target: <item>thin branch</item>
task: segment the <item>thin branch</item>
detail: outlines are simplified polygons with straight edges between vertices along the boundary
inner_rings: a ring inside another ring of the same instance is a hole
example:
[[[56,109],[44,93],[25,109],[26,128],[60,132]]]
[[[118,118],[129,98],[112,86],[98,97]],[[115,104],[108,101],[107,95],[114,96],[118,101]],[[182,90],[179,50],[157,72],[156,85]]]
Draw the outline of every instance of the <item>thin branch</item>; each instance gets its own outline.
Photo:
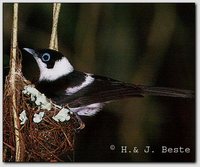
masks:
[[[62,3],[54,3],[53,12],[53,21],[52,30],[50,42],[49,47],[51,49],[58,50],[58,45],[57,32],[57,28],[59,15],[61,4]]]
[[[56,13],[57,4],[55,3],[54,2],[53,9],[53,19],[55,17]],[[56,47],[58,51],[58,41],[57,32],[57,28],[56,31],[55,44],[54,43],[55,47],[55,49]],[[59,8],[59,10],[60,10],[60,9]]]
[[[16,150],[15,154],[15,158],[16,162],[22,161],[22,157],[23,157],[21,150],[21,146],[22,146],[21,142],[20,137],[21,136],[19,131],[20,127],[19,120],[17,113],[17,107],[16,84],[16,69],[17,51],[17,40],[18,22],[18,3],[14,3],[13,19],[12,36],[11,50],[10,65],[10,88],[13,93],[11,98],[12,104],[11,109],[13,113],[14,128],[15,134],[15,150]]]

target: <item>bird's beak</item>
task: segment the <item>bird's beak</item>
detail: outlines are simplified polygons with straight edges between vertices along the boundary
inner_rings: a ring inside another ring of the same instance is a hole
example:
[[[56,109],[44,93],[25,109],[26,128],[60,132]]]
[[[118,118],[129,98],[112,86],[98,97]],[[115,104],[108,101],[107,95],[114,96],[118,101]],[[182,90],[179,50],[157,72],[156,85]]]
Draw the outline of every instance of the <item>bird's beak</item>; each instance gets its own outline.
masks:
[[[29,53],[35,58],[37,55],[37,54],[35,50],[30,48],[24,48],[22,49]]]

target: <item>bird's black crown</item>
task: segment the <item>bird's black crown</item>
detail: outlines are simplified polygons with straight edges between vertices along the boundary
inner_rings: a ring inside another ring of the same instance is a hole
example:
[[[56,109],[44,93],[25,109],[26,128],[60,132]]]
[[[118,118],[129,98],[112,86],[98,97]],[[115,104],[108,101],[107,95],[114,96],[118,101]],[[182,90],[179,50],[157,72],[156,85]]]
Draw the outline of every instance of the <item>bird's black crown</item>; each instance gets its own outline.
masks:
[[[57,51],[50,49],[38,49],[37,51],[36,49],[36,53],[38,57],[39,58],[40,58],[43,63],[47,64],[47,68],[53,68],[56,61],[57,61],[61,60],[64,56],[63,54]]]

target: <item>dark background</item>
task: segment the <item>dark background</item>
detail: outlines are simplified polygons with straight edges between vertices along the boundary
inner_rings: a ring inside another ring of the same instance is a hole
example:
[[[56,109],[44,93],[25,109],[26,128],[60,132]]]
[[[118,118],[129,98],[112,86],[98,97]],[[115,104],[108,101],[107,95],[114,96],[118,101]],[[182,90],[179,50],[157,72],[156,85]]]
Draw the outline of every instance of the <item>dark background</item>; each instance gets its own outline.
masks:
[[[127,4],[80,4],[66,3],[61,6],[58,31],[59,49],[70,61],[78,70],[108,76],[120,80],[137,84],[152,85],[195,90],[195,3],[164,4],[146,3],[141,4],[137,3]],[[195,161],[195,99],[183,99],[164,97],[146,97],[144,98],[136,98],[119,101],[108,104],[102,111],[95,116],[88,118],[83,118],[87,126],[76,137],[76,148],[73,156],[75,161],[81,162],[172,162]],[[18,39],[20,48],[26,47],[35,48],[47,48],[49,44],[52,20],[52,4],[38,4],[19,4],[19,28]],[[3,62],[4,67],[8,67],[10,46],[10,38],[12,23],[12,4],[3,3],[3,45],[4,57]],[[134,147],[142,148],[149,145],[154,149],[155,153],[151,154],[145,154],[141,152],[138,154],[120,154],[120,148],[123,144],[130,149]],[[189,147],[192,153],[186,154],[161,154],[161,146],[165,145],[169,147]],[[37,71],[33,71],[34,62],[30,63],[26,71],[26,76],[33,73],[37,74]],[[115,145],[115,151],[110,150],[111,144]]]

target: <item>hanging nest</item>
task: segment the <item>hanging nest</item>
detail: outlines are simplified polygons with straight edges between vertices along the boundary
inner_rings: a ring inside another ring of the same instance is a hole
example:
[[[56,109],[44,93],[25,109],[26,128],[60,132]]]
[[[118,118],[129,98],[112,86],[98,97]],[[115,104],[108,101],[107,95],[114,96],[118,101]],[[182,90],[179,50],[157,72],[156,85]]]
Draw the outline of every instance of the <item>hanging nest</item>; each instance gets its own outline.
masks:
[[[80,126],[78,121],[76,117],[72,114],[70,116],[70,120],[63,122],[56,122],[52,117],[59,113],[61,109],[57,107],[52,107],[50,111],[43,109],[39,107],[32,101],[31,97],[27,95],[22,93],[24,87],[31,84],[31,83],[24,78],[21,71],[21,61],[19,58],[16,62],[15,85],[16,85],[15,96],[17,106],[16,109],[17,113],[17,117],[13,116],[14,115],[12,110],[13,105],[12,103],[13,91],[11,91],[10,86],[11,85],[10,81],[11,73],[6,78],[4,91],[3,108],[3,138],[4,162],[10,162],[15,161],[16,154],[16,136],[14,122],[14,118],[20,128],[18,129],[19,135],[18,137],[20,141],[20,148],[21,160],[26,162],[31,161],[64,161],[60,157],[64,154],[68,154],[64,157],[67,157],[74,149],[74,140],[76,129]],[[41,112],[45,112],[44,116],[41,121],[42,122],[36,123],[33,121],[34,115]],[[22,124],[19,117],[24,110],[28,119]]]

